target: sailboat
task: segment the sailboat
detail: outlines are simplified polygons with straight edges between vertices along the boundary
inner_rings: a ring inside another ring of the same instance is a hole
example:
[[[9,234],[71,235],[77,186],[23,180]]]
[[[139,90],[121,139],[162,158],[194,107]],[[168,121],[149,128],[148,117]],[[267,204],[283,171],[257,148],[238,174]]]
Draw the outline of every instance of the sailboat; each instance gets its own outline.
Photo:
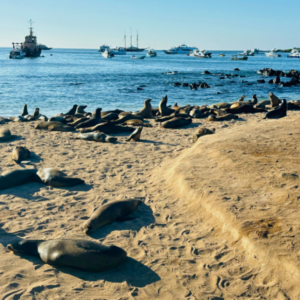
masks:
[[[147,49],[145,48],[138,48],[138,40],[139,38],[138,33],[137,31],[137,36],[136,41],[137,45],[135,48],[132,44],[132,32],[131,35],[131,46],[126,48],[125,46],[126,53],[127,52],[143,52],[143,51]],[[126,34],[125,36],[125,44],[126,42]]]

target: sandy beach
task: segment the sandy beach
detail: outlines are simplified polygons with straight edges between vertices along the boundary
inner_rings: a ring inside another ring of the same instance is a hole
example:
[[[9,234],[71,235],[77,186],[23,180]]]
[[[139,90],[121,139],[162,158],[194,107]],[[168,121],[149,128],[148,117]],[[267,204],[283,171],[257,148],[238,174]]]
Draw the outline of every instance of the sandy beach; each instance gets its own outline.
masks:
[[[63,170],[70,176],[82,178],[87,184],[68,188],[57,188],[31,183],[0,192],[1,229],[0,260],[0,299],[202,299],[218,300],[225,299],[298,299],[300,292],[297,284],[300,275],[299,256],[298,194],[299,174],[298,142],[300,115],[298,111],[288,111],[288,116],[278,120],[263,120],[264,113],[241,114],[239,119],[230,121],[210,122],[204,119],[194,119],[191,125],[177,129],[163,129],[151,119],[152,128],[144,127],[140,142],[125,142],[127,134],[117,134],[118,140],[117,144],[101,143],[73,139],[77,134],[73,132],[49,132],[34,129],[35,122],[21,123],[10,123],[0,127],[7,127],[17,137],[14,141],[0,143],[1,154],[0,171],[16,168],[39,168],[54,167]],[[66,267],[56,267],[44,263],[37,257],[25,255],[19,256],[5,250],[6,244],[22,239],[34,239],[45,240],[58,238],[95,240],[108,245],[112,244],[127,250],[128,260],[116,269],[100,273],[92,273]],[[115,222],[97,230],[90,235],[84,234],[80,227],[96,208],[108,202],[133,198],[144,201],[133,214],[137,219],[124,222]],[[11,150],[18,145],[26,146],[33,153],[32,158],[18,166],[11,159]],[[192,140],[193,133],[199,125],[216,129],[216,133],[202,137],[194,144]]]

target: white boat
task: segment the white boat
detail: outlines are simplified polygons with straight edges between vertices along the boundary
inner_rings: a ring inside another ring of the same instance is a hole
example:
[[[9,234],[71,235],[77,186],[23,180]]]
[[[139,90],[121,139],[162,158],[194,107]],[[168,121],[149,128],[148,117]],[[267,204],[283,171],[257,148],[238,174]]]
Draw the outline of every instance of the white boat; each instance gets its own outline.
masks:
[[[147,52],[147,57],[156,57],[157,55],[157,54],[153,49],[149,49],[148,54]]]
[[[111,58],[115,56],[110,52],[111,51],[106,50],[102,53],[102,56],[105,58]]]
[[[98,51],[98,52],[102,53],[106,51],[107,49],[109,52],[110,48],[110,47],[106,45],[102,45],[102,47],[101,45]]]
[[[205,50],[200,50],[200,52],[198,49],[194,50],[190,53],[187,55],[199,58],[211,58],[211,54],[213,53],[209,53]]]
[[[290,54],[291,55],[286,56],[289,58],[300,58],[300,52],[298,50],[294,49],[293,49]]]
[[[10,51],[9,58],[12,59],[21,59],[25,57],[25,53],[21,50],[21,47],[20,49],[17,42],[16,44],[16,48],[13,42],[13,49],[14,50]]]
[[[126,55],[126,51],[124,47],[117,47],[113,49],[111,49],[109,50],[111,54],[116,55]]]
[[[253,52],[255,54],[259,54],[260,53],[259,49],[255,48],[250,50],[252,51],[250,52]]]
[[[254,56],[254,54],[255,54],[252,50],[248,49],[246,50],[242,53],[238,54],[241,56]]]
[[[187,45],[183,44],[177,47],[172,47],[172,48],[168,50],[164,50],[165,53],[168,54],[187,54],[194,50],[197,50],[197,47],[188,47]],[[175,52],[177,53],[174,53]]]
[[[276,53],[276,48],[274,48],[269,52],[264,54],[268,57],[279,57],[281,56]]]
[[[147,56],[137,56],[133,55],[132,54],[131,59],[143,59]]]

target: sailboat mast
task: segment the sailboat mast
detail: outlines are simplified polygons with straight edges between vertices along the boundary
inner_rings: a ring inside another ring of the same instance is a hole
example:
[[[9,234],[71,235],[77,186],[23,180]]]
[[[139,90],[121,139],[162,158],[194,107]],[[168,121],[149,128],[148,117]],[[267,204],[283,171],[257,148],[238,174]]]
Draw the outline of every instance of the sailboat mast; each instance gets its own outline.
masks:
[[[130,27],[131,31],[131,49],[132,47],[132,29]]]
[[[137,49],[138,47],[138,30],[137,32]]]

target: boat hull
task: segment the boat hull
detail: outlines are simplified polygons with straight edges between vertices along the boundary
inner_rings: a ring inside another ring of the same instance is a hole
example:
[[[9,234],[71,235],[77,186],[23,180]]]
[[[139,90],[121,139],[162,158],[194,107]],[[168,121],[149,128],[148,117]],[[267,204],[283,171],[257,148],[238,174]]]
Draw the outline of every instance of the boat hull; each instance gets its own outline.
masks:
[[[25,48],[21,50],[25,53],[25,57],[39,57],[42,51],[41,48],[37,48],[33,50],[32,50],[28,48]]]
[[[130,48],[126,48],[126,52],[143,52],[145,50],[147,50],[142,48],[134,49]]]

